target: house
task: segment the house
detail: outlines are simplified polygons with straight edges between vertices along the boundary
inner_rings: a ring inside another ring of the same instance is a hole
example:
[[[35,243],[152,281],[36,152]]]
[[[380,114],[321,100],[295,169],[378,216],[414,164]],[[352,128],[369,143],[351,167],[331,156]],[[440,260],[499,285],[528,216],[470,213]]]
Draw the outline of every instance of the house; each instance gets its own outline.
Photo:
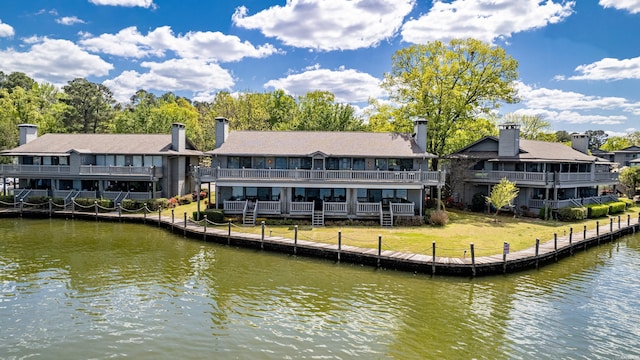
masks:
[[[630,166],[634,165],[637,166],[640,162],[640,146],[635,145],[619,150],[613,151],[613,161],[619,164],[619,169],[626,166]]]
[[[17,198],[27,198],[33,196],[48,196],[67,199],[76,197],[103,198],[113,199],[118,202],[126,198],[135,199],[145,199],[187,194],[191,192],[195,185],[190,169],[193,164],[197,164],[202,153],[185,137],[185,124],[173,123],[171,134],[45,134],[39,137],[37,126],[29,124],[19,125],[20,139],[18,147],[0,152],[0,155],[13,157],[13,164],[0,165],[0,176],[4,184],[9,177],[19,179],[18,188],[14,192]]]
[[[424,195],[433,188],[439,189],[444,183],[444,174],[439,171],[428,171],[429,160],[435,156],[426,152],[427,121],[420,120],[415,123],[415,135],[394,133],[348,132],[260,131],[229,131],[229,121],[224,118],[216,118],[216,149],[205,153],[211,157],[211,167],[197,169],[198,182],[203,183],[215,182],[216,207],[224,209],[225,214],[241,215],[245,223],[255,223],[256,217],[295,218],[310,218],[314,225],[323,225],[325,218],[342,219],[377,219],[384,225],[391,225],[396,217],[422,215]]]
[[[474,194],[490,195],[491,187],[504,178],[516,183],[520,193],[514,203],[518,209],[536,211],[546,206],[555,209],[571,206],[608,201],[614,198],[607,193],[618,183],[618,173],[611,172],[612,162],[588,154],[588,137],[583,134],[572,134],[572,147],[557,143],[520,139],[519,126],[514,124],[502,124],[499,129],[499,137],[485,137],[451,155],[453,165],[463,170],[457,172],[452,169],[452,174],[459,173],[462,179],[453,191],[465,205],[471,205]]]

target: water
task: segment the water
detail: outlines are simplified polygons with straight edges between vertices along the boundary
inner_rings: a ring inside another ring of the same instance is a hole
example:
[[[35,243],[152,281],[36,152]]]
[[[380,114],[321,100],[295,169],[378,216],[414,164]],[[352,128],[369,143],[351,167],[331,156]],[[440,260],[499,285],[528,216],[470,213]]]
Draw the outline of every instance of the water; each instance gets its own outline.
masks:
[[[537,358],[600,359],[640,357],[640,238],[637,234],[593,249],[539,270],[510,275],[470,279],[420,275],[203,243],[148,226],[129,224],[54,220],[0,219],[0,359],[104,359],[108,358],[165,359],[239,358],[244,359],[347,359],[356,358],[441,359],[530,359]]]

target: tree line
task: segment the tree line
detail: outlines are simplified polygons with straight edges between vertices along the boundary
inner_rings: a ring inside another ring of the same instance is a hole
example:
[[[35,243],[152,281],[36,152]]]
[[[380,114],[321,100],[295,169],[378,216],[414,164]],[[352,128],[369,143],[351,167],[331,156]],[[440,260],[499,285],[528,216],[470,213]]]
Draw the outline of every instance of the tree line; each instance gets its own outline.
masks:
[[[487,135],[498,135],[497,123],[514,122],[521,126],[521,136],[526,139],[566,142],[570,141],[570,135],[565,131],[552,132],[549,122],[538,116],[510,114],[502,118],[496,117],[496,110],[504,103],[515,103],[519,101],[515,85],[518,63],[501,48],[475,39],[451,40],[448,44],[437,41],[407,47],[396,52],[392,59],[392,68],[384,77],[381,85],[388,93],[393,104],[372,99],[363,113],[358,113],[352,105],[337,102],[333,93],[326,91],[312,91],[297,97],[290,96],[283,91],[230,93],[225,91],[217,92],[210,101],[193,101],[169,92],[159,96],[143,89],[139,90],[124,104],[117,102],[108,86],[79,78],[70,81],[60,89],[48,83],[38,83],[20,71],[7,74],[0,71],[0,144],[0,150],[17,146],[19,137],[17,125],[24,122],[38,125],[40,133],[166,133],[173,122],[185,123],[188,138],[201,150],[212,150],[215,145],[215,117],[227,117],[232,130],[352,131],[413,132],[413,119],[420,118],[428,119],[428,134],[427,151],[441,157],[451,153]],[[615,145],[603,130],[590,130],[590,149],[597,149],[606,144]],[[634,133],[635,138],[627,140],[637,144],[640,133]],[[438,169],[438,160],[432,162],[433,169]]]

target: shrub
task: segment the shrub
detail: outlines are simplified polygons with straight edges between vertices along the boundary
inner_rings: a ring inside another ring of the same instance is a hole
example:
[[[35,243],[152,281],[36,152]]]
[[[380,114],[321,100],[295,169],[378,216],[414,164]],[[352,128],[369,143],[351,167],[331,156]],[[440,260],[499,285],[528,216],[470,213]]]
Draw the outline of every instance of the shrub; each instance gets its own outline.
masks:
[[[568,221],[583,220],[587,218],[588,212],[587,207],[564,207],[559,210],[558,215],[559,219],[564,221]]]
[[[586,206],[588,210],[588,217],[591,218],[595,218],[607,216],[609,213],[609,207],[608,205],[600,204],[588,204]]]
[[[475,212],[483,212],[486,208],[486,200],[485,196],[481,193],[478,193],[474,194],[472,199],[471,210]]]
[[[146,201],[148,207],[150,211],[157,211],[161,209],[165,209],[169,208],[169,200],[165,198],[156,198],[154,199],[150,199]]]
[[[419,216],[401,216],[396,219],[395,224],[397,226],[403,226],[407,227],[412,226],[422,226],[424,223],[424,218]]]
[[[14,196],[12,195],[0,195],[0,206],[8,207],[12,207],[14,204]]]
[[[620,201],[625,203],[627,208],[633,207],[637,205],[633,199],[625,198],[619,198],[619,202]]]
[[[446,211],[438,210],[430,212],[430,224],[437,226],[443,226],[447,224],[449,220],[449,219],[448,215]]]
[[[609,202],[602,205],[608,205],[609,207],[609,214],[617,214],[625,212],[627,207],[626,203],[621,201],[618,201],[614,202]]]
[[[185,196],[177,197],[177,199],[180,205],[187,205],[191,203],[192,201],[192,195],[183,195]]]
[[[139,210],[143,207],[143,204],[136,200],[130,199],[124,199],[121,204],[122,208],[128,210],[132,211]]]
[[[173,197],[169,199],[168,198],[168,202],[167,207],[170,209],[177,207],[179,204],[179,202],[177,198]]]
[[[204,219],[204,215],[208,216],[207,217],[207,220],[213,222],[217,223],[221,223],[225,222],[224,213],[222,210],[217,210],[205,209],[207,210],[200,211],[200,215],[198,218],[198,212],[194,211],[192,215],[193,219],[197,221]]]
[[[545,219],[545,214],[548,214],[549,218],[551,218],[553,213],[552,214],[552,209],[549,207],[542,207],[539,211],[538,216],[539,218],[544,219]]]

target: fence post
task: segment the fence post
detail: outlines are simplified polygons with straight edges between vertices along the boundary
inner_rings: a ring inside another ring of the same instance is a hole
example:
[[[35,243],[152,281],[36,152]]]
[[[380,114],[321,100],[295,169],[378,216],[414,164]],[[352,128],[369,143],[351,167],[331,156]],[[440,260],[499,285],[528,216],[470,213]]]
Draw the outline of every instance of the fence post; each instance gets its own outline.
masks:
[[[508,244],[509,243],[505,242],[503,244],[503,273],[506,273],[506,267],[507,249]]]
[[[573,253],[573,248],[572,239],[573,229],[571,226],[570,231],[569,238],[570,254],[571,256]]]
[[[622,228],[621,227],[621,217],[619,214],[617,218],[618,222],[618,229]]]
[[[630,214],[628,214],[627,217],[627,227],[631,226],[630,225]]]
[[[540,239],[538,238],[536,238],[535,252],[536,262],[536,269],[540,268],[539,267],[539,249]]]
[[[338,248],[337,259],[339,263],[341,260],[341,231],[338,231]]]
[[[294,225],[294,255],[297,255],[297,249],[298,231],[298,225]]]
[[[94,200],[94,208],[96,220],[97,220],[98,213],[98,209],[97,200]]]
[[[475,257],[474,243],[470,243],[470,247],[472,264],[472,274],[475,278],[476,274]]]
[[[265,229],[265,221],[261,221],[261,249],[265,248],[264,247]]]
[[[174,228],[174,224],[175,218],[174,209],[171,209],[171,227],[172,233]]]
[[[118,216],[121,221],[122,210],[122,206],[121,203],[119,203],[117,204],[118,212]]]
[[[49,206],[49,217],[53,216],[52,215],[52,199],[50,199],[48,200]]]
[[[146,203],[143,203],[143,211],[144,217],[143,221],[146,225],[147,205]]]
[[[380,265],[381,251],[382,240],[382,236],[380,234],[378,237],[378,253],[377,266],[379,269]]]
[[[613,218],[610,218],[610,232],[613,232]]]
[[[186,236],[187,219],[187,214],[185,210],[184,215],[184,221],[183,232],[183,236]]]
[[[432,243],[432,275],[434,275],[435,274],[436,266],[435,262],[436,258],[436,243],[434,240]]]
[[[72,218],[74,218],[75,208],[75,198],[70,199],[72,200]]]
[[[207,225],[207,216],[205,213],[203,218],[204,222],[204,241],[206,241]]]
[[[159,208],[158,211],[158,225],[160,228],[161,224],[161,210],[163,209]]]
[[[587,226],[585,225],[584,224],[583,231],[583,239],[586,239],[587,230]]]
[[[24,200],[25,199],[20,199],[20,214],[21,216],[23,212]]]
[[[600,224],[599,226],[599,221],[596,221],[596,233],[598,246],[600,243],[600,239],[599,230]]]
[[[557,261],[557,255],[558,251],[557,246],[557,233],[554,233],[554,256],[556,263]]]
[[[228,222],[228,232],[227,241],[227,245],[230,245],[231,233],[231,226],[232,224],[230,219]]]

